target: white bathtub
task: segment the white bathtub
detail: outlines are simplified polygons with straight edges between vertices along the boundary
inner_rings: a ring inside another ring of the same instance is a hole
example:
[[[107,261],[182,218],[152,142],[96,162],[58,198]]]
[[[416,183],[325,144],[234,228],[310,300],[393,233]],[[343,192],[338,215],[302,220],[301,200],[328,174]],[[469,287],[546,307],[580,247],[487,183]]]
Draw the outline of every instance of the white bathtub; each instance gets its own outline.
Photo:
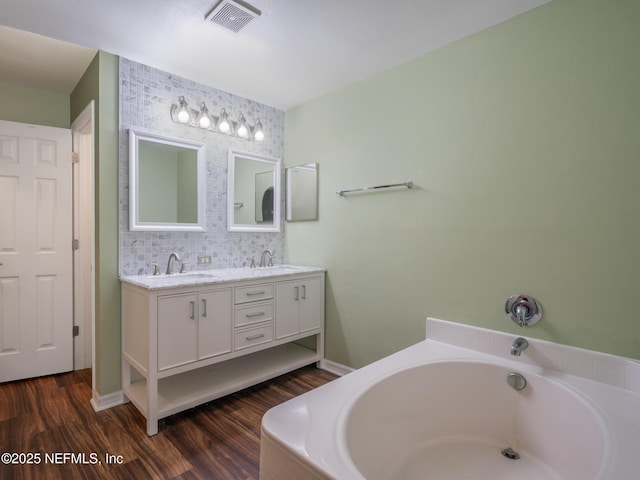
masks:
[[[428,339],[270,410],[263,418],[261,446],[261,480],[314,479],[432,479],[517,480],[627,480],[637,477],[640,466],[640,395],[634,392],[535,366],[531,359],[545,349],[544,341],[538,347],[534,339],[522,359],[496,356]],[[507,375],[515,371],[526,378],[527,386],[519,392],[507,384]],[[519,459],[508,458],[500,453],[507,448],[519,454]]]
[[[438,361],[396,372],[369,387],[343,410],[338,422],[338,445],[346,463],[352,463],[363,477],[369,480],[443,478],[485,480],[509,478],[516,473],[519,480],[595,479],[607,460],[607,428],[599,413],[581,397],[561,384],[534,374],[526,374],[527,386],[519,392],[507,384],[507,376],[514,370],[501,365],[468,361]],[[510,447],[507,458],[500,453]],[[513,452],[518,453],[520,459],[511,459]]]

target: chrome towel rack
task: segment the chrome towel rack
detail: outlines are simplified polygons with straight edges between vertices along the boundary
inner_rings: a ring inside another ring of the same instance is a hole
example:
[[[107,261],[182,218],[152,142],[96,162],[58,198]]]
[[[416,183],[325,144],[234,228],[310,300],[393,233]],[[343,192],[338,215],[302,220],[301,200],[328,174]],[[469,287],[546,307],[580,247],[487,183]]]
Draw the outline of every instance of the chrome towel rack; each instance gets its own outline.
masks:
[[[407,182],[397,183],[393,184],[379,185],[375,186],[358,188],[352,189],[345,189],[337,191],[336,194],[343,197],[344,194],[382,189],[392,188],[397,187],[405,187],[409,189],[413,188],[413,184],[412,180]]]

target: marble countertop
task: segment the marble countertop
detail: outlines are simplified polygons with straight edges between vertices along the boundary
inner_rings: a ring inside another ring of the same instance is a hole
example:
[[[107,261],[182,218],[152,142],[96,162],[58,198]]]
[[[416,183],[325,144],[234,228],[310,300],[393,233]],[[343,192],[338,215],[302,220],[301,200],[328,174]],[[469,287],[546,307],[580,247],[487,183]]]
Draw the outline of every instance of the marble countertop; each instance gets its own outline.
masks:
[[[247,280],[259,280],[292,275],[324,272],[325,268],[317,267],[290,265],[275,265],[277,266],[251,268],[247,267],[201,270],[184,273],[153,275],[143,275],[121,276],[120,281],[150,290],[157,290],[177,288],[188,286],[196,286]]]

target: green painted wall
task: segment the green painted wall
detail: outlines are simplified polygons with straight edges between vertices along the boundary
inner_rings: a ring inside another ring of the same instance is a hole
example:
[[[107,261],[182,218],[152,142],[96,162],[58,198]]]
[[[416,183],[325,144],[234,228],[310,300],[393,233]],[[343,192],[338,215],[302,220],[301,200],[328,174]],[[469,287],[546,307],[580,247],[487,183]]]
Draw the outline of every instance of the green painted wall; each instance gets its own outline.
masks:
[[[69,96],[0,81],[0,119],[17,122],[63,128],[70,128],[70,100]]]
[[[320,218],[317,222],[288,223],[286,227],[287,258],[291,263],[316,264],[328,267],[326,355],[331,360],[357,368],[424,338],[424,317],[431,316],[640,359],[640,313],[635,300],[640,289],[640,87],[640,3],[634,0],[558,0],[370,79],[292,109],[286,115],[285,164],[319,162]],[[541,323],[523,331],[502,314],[505,300],[514,293],[534,294],[544,307]],[[412,180],[416,188],[339,197],[334,192],[339,189]]]
[[[71,95],[71,118],[76,118],[91,100],[95,100],[95,173],[96,263],[95,362],[94,366],[95,386],[101,396],[121,390],[120,288],[118,273],[118,91],[119,80],[118,57],[100,50]]]

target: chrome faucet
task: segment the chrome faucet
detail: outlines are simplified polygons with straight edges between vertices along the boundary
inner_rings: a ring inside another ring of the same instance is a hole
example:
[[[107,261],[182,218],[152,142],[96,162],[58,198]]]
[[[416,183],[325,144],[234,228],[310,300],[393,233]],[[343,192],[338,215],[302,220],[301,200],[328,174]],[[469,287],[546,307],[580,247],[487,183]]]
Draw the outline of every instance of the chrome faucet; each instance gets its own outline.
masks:
[[[521,356],[522,351],[526,350],[529,346],[529,342],[525,339],[521,337],[517,337],[512,344],[511,349],[511,355],[517,356]]]
[[[273,266],[273,262],[272,260],[274,256],[274,255],[269,249],[263,251],[260,262],[259,266],[262,267],[269,266]],[[268,255],[269,256],[268,261],[268,265],[266,259],[267,258],[264,258]]]
[[[178,262],[180,262],[180,258],[177,253],[173,252],[170,255],[167,266],[166,273],[167,274],[173,274],[173,269],[172,260],[174,259]]]

